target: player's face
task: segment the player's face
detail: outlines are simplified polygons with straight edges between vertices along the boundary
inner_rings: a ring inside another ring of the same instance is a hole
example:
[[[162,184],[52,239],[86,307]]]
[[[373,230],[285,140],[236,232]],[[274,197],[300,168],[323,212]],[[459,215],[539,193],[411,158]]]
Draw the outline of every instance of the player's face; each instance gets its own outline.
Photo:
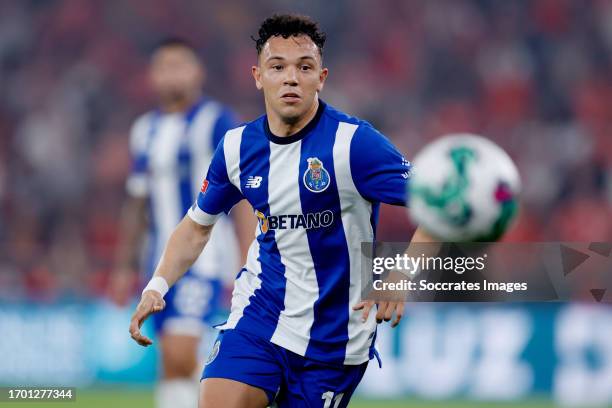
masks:
[[[317,45],[307,36],[303,35],[286,38],[279,36],[271,37],[264,45],[259,57],[259,65],[252,68],[257,88],[263,91],[268,113],[277,114],[284,123],[293,123],[297,122],[310,111],[323,86],[328,73],[327,69],[322,67],[322,60]]]
[[[196,55],[189,48],[180,46],[168,46],[160,49],[155,52],[152,57],[150,67],[150,79],[154,91],[163,102],[170,102],[182,100],[201,90],[204,80],[204,70]]]

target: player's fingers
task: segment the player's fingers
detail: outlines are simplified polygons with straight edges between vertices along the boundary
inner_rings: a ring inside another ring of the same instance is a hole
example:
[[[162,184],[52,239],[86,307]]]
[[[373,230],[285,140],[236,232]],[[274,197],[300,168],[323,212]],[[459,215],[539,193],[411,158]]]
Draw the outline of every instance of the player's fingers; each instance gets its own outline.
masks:
[[[136,311],[137,313],[139,312],[144,313],[144,318],[148,317],[151,313],[155,313],[160,311],[165,308],[165,302],[159,293],[152,291],[145,291]]]
[[[403,316],[404,310],[404,304],[403,302],[399,302],[396,307],[396,314],[395,318],[391,324],[392,328],[396,327],[400,322]]]
[[[366,306],[367,302],[368,301],[362,301],[354,305],[352,309],[355,311],[362,310]]]
[[[138,305],[134,314],[131,319],[129,331],[132,338],[140,345],[145,346],[152,344],[152,340],[141,334],[140,328],[148,316],[152,313],[156,311],[162,310],[165,305],[164,299],[152,299],[148,297],[144,297]]]
[[[383,320],[387,309],[389,306],[389,302],[383,301],[378,304],[378,310],[376,315],[376,319],[377,323],[382,323]]]
[[[138,329],[146,319],[152,312],[154,308],[153,302],[146,300],[142,300],[137,307],[132,317],[132,322],[136,322]]]
[[[142,334],[140,330],[140,326],[142,325],[142,321],[140,321],[134,316],[131,321],[129,331],[132,338],[139,344],[143,346],[147,346],[152,344],[152,340]]]
[[[368,301],[365,306],[363,310],[362,317],[362,322],[364,322],[364,323],[368,320],[370,312],[375,303],[372,301]]]
[[[146,347],[152,344],[153,344],[152,340],[145,336],[139,333],[134,339],[138,344],[144,347]]]
[[[388,322],[391,320],[393,312],[396,308],[397,302],[389,302],[389,304],[385,312],[383,317],[384,321]]]
[[[154,303],[153,305],[152,312],[158,312],[164,309],[165,307],[165,301],[162,299],[157,299]]]
[[[362,322],[366,322],[368,319],[370,311],[374,304],[374,302],[372,301],[363,301],[356,304],[353,308],[353,310],[357,311],[358,310],[363,310],[362,315]]]
[[[146,318],[153,313],[159,312],[164,309],[166,304],[164,300],[161,296],[153,294],[149,292],[145,292],[142,299],[137,308],[134,316],[137,317],[141,325]]]

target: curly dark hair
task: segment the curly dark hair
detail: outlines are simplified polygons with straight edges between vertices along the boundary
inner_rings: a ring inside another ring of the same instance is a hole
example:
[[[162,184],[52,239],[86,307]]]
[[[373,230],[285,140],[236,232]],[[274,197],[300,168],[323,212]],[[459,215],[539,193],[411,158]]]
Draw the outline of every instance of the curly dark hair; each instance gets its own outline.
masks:
[[[258,31],[258,38],[251,37],[255,42],[257,53],[259,55],[264,45],[270,37],[279,36],[286,38],[294,36],[305,35],[309,37],[317,46],[322,57],[323,49],[326,39],[326,34],[320,30],[318,23],[311,18],[307,16],[295,14],[275,14],[263,21]]]

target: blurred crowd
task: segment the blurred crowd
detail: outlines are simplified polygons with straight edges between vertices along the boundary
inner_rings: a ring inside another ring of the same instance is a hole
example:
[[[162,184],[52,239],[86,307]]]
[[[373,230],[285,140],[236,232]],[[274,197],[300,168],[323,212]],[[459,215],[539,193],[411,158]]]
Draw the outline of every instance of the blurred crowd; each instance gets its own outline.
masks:
[[[263,113],[262,98],[253,85],[249,67],[257,60],[252,39],[261,20],[275,11],[297,11],[317,18],[328,35],[323,61],[331,70],[322,98],[341,109],[368,120],[390,137],[409,159],[427,142],[449,132],[472,132],[485,135],[503,146],[518,164],[524,183],[520,218],[506,239],[513,241],[612,241],[612,0],[504,0],[376,1],[358,0],[290,2],[286,0],[252,2],[245,0],[205,1],[123,0],[3,0],[0,4],[0,254],[0,299],[26,298],[49,301],[62,296],[103,295],[118,238],[119,211],[124,197],[124,180],[130,166],[127,148],[129,128],[134,118],[156,104],[147,84],[148,54],[154,44],[167,35],[182,35],[198,45],[207,67],[206,93],[232,106],[245,122]],[[390,240],[409,240],[411,226],[403,208],[384,208],[378,237]]]

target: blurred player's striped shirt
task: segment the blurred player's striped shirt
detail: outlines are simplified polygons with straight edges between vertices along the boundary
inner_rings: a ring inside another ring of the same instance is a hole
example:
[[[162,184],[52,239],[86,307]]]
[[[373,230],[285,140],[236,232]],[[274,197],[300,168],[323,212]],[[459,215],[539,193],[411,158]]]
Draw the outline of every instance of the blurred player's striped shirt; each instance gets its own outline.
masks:
[[[148,197],[150,205],[150,229],[147,268],[151,274],[159,260],[165,245],[172,232],[190,207],[200,189],[202,174],[206,173],[216,147],[227,130],[235,125],[233,113],[217,102],[203,98],[186,113],[164,113],[159,110],[151,111],[138,118],[133,125],[130,137],[130,149],[133,166],[125,187],[129,194],[136,197]],[[215,228],[209,244],[191,270],[195,273],[208,278],[218,278],[220,274],[237,267],[238,247],[231,222],[224,216]]]
[[[277,137],[271,133],[265,116],[246,125],[229,131],[216,152],[201,193],[189,213],[193,220],[204,225],[212,224],[222,212],[226,212],[244,197],[251,203],[259,220],[256,238],[250,248],[247,263],[236,279],[230,318],[221,328],[244,330],[263,337],[278,345],[298,354],[318,360],[340,364],[361,364],[373,356],[376,325],[375,313],[371,313],[367,322],[361,322],[361,312],[352,311],[352,306],[359,302],[361,290],[360,243],[374,240],[379,202],[404,206],[409,164],[389,141],[366,122],[350,117],[321,102],[315,118],[297,134],[287,137]]]

